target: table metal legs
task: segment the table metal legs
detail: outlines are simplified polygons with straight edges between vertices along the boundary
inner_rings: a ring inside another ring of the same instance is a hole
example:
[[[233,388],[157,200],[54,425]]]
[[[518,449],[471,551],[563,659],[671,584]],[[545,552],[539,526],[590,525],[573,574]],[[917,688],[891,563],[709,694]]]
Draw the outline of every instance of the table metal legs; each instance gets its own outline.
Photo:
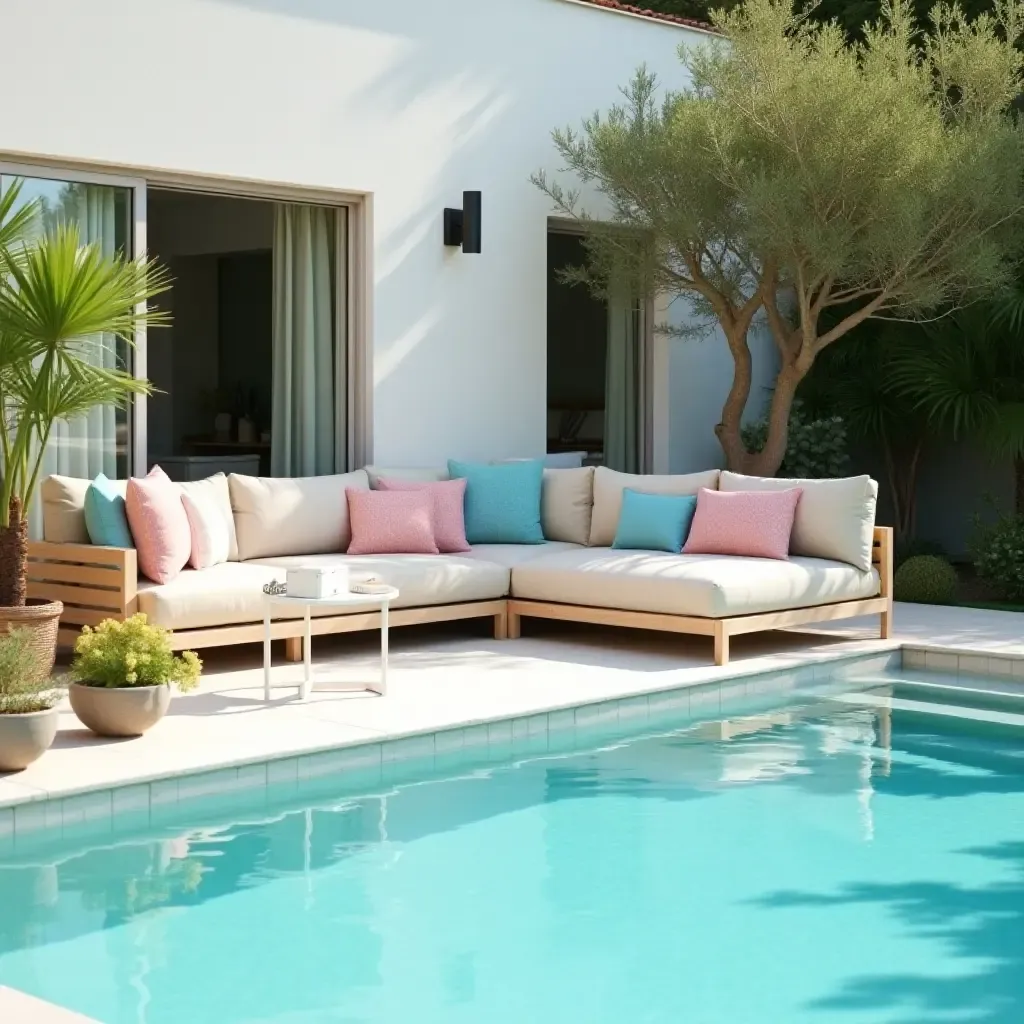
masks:
[[[264,649],[263,653],[264,665],[264,698],[265,702],[269,702],[270,698],[271,654],[271,611],[268,603],[265,608],[264,619]]]

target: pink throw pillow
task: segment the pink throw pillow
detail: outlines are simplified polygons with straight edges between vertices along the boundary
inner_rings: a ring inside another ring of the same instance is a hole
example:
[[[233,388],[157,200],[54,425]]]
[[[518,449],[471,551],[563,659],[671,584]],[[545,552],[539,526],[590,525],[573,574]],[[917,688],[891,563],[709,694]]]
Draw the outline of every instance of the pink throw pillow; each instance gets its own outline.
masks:
[[[419,491],[369,491],[346,489],[352,537],[347,553],[353,555],[403,553],[439,554],[439,549],[434,539],[432,519],[432,502],[429,494]]]
[[[160,584],[169,582],[177,576],[189,560],[191,552],[191,532],[188,517],[183,506],[180,488],[157,466],[144,478],[130,478],[126,491],[126,513],[137,551],[139,567],[143,575]]]
[[[696,509],[688,537],[683,548],[683,554],[708,554],[787,559],[795,512],[803,489],[798,487],[779,491],[746,491],[722,492],[703,488],[699,491]]]
[[[432,504],[432,518],[434,538],[439,551],[444,553],[463,552],[470,550],[465,533],[464,499],[466,487],[466,478],[432,482],[415,481],[381,477],[378,481],[377,488],[382,491],[420,491],[429,494]]]

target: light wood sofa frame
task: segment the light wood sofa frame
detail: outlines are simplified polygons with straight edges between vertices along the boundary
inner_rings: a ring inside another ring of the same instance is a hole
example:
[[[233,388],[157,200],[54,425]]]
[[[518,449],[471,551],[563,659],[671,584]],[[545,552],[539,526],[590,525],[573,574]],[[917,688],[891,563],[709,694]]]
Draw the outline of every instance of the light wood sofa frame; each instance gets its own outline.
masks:
[[[496,639],[519,638],[522,616],[714,636],[715,664],[724,666],[729,660],[729,638],[743,633],[779,629],[863,615],[881,614],[881,638],[890,637],[892,620],[893,537],[891,528],[879,527],[874,530],[873,561],[882,581],[879,596],[810,607],[718,619],[640,612],[503,598],[492,600],[390,610],[389,625],[397,626],[486,617],[493,617]],[[83,625],[95,625],[107,618],[122,620],[138,611],[136,550],[83,544],[33,542],[29,544],[28,597],[63,601],[58,643],[72,646]],[[174,649],[197,649],[263,641],[263,621],[176,631],[171,635]],[[379,625],[379,611],[312,618],[311,633],[317,635],[371,629]],[[303,619],[273,620],[271,638],[284,640],[288,660],[302,660]]]
[[[95,625],[107,618],[122,620],[138,611],[137,588],[138,569],[135,550],[86,544],[29,542],[28,597],[62,601],[64,605],[57,641],[62,646],[72,646],[83,625]],[[389,610],[389,626],[399,626],[493,616],[496,639],[507,637],[507,601],[502,599]],[[205,648],[263,641],[263,620],[257,622],[173,631],[172,643],[175,650]],[[378,628],[380,611],[312,618],[311,634],[319,635]],[[287,660],[302,661],[304,622],[301,618],[274,620],[271,625],[271,639],[284,639]]]
[[[815,606],[716,619],[668,614],[650,613],[526,600],[513,598],[508,601],[507,633],[510,638],[519,637],[521,617],[533,617],[611,626],[620,626],[710,636],[714,637],[714,662],[721,667],[729,662],[731,637],[747,633],[780,629],[858,616],[880,614],[880,638],[889,639],[892,628],[893,530],[889,527],[875,527],[873,537],[872,562],[881,579],[879,596]]]

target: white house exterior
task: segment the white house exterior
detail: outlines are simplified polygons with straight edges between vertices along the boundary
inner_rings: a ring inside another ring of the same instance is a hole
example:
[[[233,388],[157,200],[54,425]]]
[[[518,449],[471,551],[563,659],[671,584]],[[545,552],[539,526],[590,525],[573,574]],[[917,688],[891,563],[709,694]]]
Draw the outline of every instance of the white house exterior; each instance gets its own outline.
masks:
[[[0,173],[38,173],[70,180],[128,180],[134,191],[136,244],[145,244],[147,190],[156,185],[185,185],[276,198],[349,203],[350,460],[397,465],[435,465],[449,457],[490,458],[538,455],[545,447],[545,245],[550,203],[528,180],[533,170],[559,170],[549,134],[617,101],[619,87],[645,62],[669,88],[684,84],[677,46],[709,39],[701,30],[571,0],[95,0],[0,0],[3,35],[21,42],[4,48],[5,79],[20,86],[0,106]],[[720,461],[713,433],[732,366],[723,344],[653,340],[651,469],[680,471]],[[470,255],[442,244],[442,210],[459,206],[466,188],[482,192],[482,254]],[[145,455],[144,409],[137,411],[135,463]]]

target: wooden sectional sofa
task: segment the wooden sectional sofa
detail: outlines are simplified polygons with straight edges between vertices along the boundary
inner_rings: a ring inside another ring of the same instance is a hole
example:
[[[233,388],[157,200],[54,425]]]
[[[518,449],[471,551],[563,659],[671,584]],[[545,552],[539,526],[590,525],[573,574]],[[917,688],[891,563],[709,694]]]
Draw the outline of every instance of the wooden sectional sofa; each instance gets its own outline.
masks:
[[[262,585],[295,565],[347,565],[351,573],[381,576],[401,591],[390,613],[391,626],[483,617],[493,618],[497,638],[518,638],[523,616],[713,636],[715,664],[727,663],[731,636],[878,613],[883,637],[889,637],[892,620],[892,530],[874,525],[877,486],[867,476],[838,481],[805,481],[788,561],[616,550],[611,547],[624,487],[668,493],[692,493],[707,486],[733,490],[783,487],[794,482],[741,477],[716,470],[700,474],[636,477],[599,468],[545,470],[542,521],[547,542],[540,545],[478,545],[466,554],[354,556],[343,555],[348,539],[345,488],[371,486],[380,474],[441,480],[442,470],[381,470],[370,467],[344,475],[282,480],[220,475],[182,487],[203,489],[222,505],[235,534],[231,561],[203,570],[185,569],[176,580],[161,586],[139,578],[135,550],[89,545],[82,509],[87,481],[53,476],[43,483],[44,540],[29,544],[29,596],[63,601],[60,642],[71,644],[82,626],[143,611],[155,622],[172,630],[177,649],[256,642],[262,639]],[[314,635],[377,627],[377,612],[356,610],[347,614],[326,613],[312,619]],[[275,619],[271,635],[285,641],[289,659],[302,657],[302,619]]]

